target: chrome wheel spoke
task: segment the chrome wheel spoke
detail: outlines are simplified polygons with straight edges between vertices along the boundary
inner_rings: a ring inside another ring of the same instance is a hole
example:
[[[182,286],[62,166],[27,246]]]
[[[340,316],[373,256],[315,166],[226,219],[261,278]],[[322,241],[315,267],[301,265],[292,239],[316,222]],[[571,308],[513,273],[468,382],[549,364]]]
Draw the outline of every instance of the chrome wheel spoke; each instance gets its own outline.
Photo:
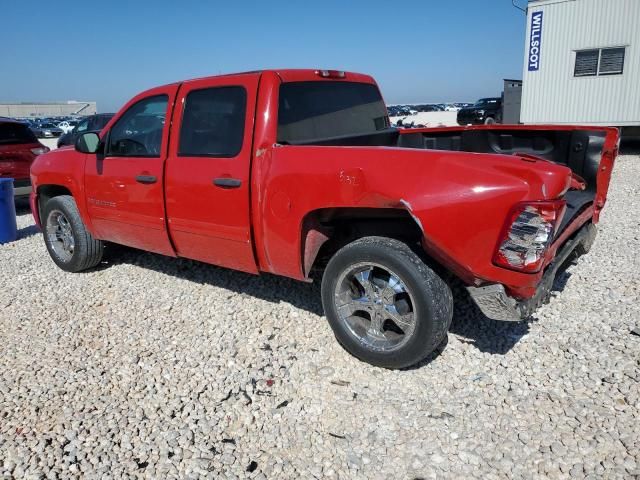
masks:
[[[385,311],[389,319],[391,319],[402,331],[406,333],[413,329],[414,325],[414,313],[401,314],[397,309],[395,305],[385,305]]]
[[[75,240],[72,228],[70,223],[64,214],[58,210],[50,212],[47,219],[45,232],[50,247],[58,258],[67,263],[73,256],[75,248]]]
[[[355,279],[360,285],[364,290],[364,296],[372,300],[374,293],[374,287],[372,283],[372,276],[373,268],[368,268],[370,269],[363,270],[354,275]]]
[[[367,310],[370,302],[364,297],[358,298],[349,298],[337,306],[338,313],[342,316],[348,317],[354,314],[359,311]]]
[[[413,309],[414,302],[411,293],[400,277],[383,265],[372,263],[358,263],[342,273],[337,282],[334,296],[338,317],[353,337],[367,347],[375,351],[392,351],[400,348],[409,341],[415,330],[415,313]]]
[[[367,333],[373,336],[379,337],[384,335],[383,328],[383,324],[384,320],[381,310],[376,309],[371,312],[371,318],[369,326]]]

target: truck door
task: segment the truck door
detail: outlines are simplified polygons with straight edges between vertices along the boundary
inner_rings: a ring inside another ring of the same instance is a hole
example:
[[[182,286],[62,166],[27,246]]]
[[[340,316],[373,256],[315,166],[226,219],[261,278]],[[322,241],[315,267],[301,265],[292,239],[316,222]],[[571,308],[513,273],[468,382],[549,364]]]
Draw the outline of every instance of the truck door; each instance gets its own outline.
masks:
[[[148,91],[129,102],[122,113],[108,128],[102,136],[104,150],[100,153],[87,156],[85,167],[85,191],[88,211],[96,236],[101,239],[167,255],[175,256],[166,231],[163,195],[163,170],[168,148],[168,121],[178,85],[170,85]]]
[[[179,91],[172,121],[173,128],[165,174],[165,189],[167,216],[170,234],[178,256],[257,274],[251,235],[249,210],[250,200],[250,168],[255,108],[259,74],[246,74],[185,82]]]

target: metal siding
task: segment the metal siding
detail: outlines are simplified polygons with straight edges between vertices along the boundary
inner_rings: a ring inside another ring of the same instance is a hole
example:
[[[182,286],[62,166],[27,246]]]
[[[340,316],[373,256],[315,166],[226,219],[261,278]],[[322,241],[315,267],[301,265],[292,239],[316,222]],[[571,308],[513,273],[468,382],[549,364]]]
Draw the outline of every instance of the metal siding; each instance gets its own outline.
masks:
[[[577,123],[619,126],[640,124],[640,0],[567,0],[530,2],[528,9],[521,119],[522,123]],[[612,47],[626,46],[624,71],[623,75],[585,77],[574,77],[575,50]],[[527,70],[531,14],[540,10],[544,11],[543,18],[540,70],[532,72]]]

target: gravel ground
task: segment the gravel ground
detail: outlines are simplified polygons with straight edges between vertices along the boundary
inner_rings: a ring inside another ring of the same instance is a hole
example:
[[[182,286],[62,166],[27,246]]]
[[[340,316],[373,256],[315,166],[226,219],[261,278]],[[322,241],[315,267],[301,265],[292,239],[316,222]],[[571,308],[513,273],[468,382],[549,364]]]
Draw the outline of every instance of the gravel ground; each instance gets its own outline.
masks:
[[[631,478],[640,476],[640,337],[630,331],[640,326],[640,233],[640,154],[618,158],[609,201],[593,251],[557,281],[558,294],[529,323],[513,324],[488,321],[467,303],[457,309],[446,349],[416,368],[390,372],[357,361],[339,347],[320,311],[319,288],[272,276],[258,277],[118,247],[109,253],[104,267],[84,274],[67,274],[55,268],[25,207],[19,214],[20,241],[0,247],[0,476],[22,478],[58,477],[113,478],[133,477],[312,478]]]

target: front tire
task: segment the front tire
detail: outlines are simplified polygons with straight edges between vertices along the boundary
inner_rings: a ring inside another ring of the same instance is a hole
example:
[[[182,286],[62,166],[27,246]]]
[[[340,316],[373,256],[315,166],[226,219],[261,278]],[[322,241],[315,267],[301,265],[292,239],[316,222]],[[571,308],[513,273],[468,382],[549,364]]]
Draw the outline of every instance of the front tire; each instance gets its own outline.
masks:
[[[322,281],[322,299],[325,312],[336,337],[343,347],[354,356],[373,365],[388,368],[404,368],[415,364],[433,352],[444,340],[451,322],[453,311],[452,293],[448,285],[432,270],[404,242],[384,237],[364,237],[345,246],[332,257],[325,270]]]
[[[43,231],[46,247],[52,259],[58,267],[68,272],[79,272],[94,267],[100,263],[104,250],[103,241],[94,239],[90,233],[86,230],[73,197],[64,195],[52,198],[44,205],[43,226]]]
[[[484,122],[485,125],[491,125],[496,123],[496,121],[494,117],[487,117]]]

